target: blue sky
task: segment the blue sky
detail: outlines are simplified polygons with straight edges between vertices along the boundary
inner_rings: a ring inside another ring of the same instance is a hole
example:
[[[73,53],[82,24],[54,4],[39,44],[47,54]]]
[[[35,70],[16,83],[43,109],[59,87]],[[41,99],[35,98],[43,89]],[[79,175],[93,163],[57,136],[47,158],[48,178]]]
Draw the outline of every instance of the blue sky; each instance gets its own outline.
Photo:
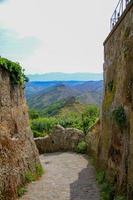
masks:
[[[0,55],[21,63],[26,70],[26,73],[39,73],[54,72],[58,71],[63,72],[102,72],[103,60],[103,42],[109,32],[109,21],[117,2],[116,0],[89,1],[87,0],[27,0],[1,0],[0,9]]]

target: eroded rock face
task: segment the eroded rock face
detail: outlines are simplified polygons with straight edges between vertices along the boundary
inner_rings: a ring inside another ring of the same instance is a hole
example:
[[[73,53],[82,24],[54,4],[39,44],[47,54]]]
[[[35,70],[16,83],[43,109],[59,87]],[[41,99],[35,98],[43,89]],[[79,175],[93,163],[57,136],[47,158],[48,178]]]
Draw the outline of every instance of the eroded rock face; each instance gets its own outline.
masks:
[[[37,149],[33,139],[31,129],[30,130],[27,108],[22,87],[18,86],[13,86],[10,80],[8,72],[0,68],[0,200],[12,200],[16,199],[17,194],[17,190],[25,181],[25,174],[27,170],[34,172],[35,170],[35,165],[40,163]]]
[[[87,146],[88,154],[93,156],[97,161],[98,157],[98,150],[99,146],[100,134],[100,120],[98,120],[91,128],[85,138],[85,140],[87,144]]]
[[[43,138],[37,138],[36,137],[35,142],[40,153],[52,152],[63,151],[74,151],[78,143],[84,139],[84,135],[83,132],[77,129],[71,128],[66,128],[66,129],[59,125],[58,125],[56,126],[55,126],[51,134],[50,135]]]
[[[105,163],[105,165],[108,169],[109,178],[116,184],[116,188],[118,193],[128,193],[128,200],[133,199],[133,5],[132,3],[129,9],[119,25],[118,25],[114,31],[106,41],[104,45],[105,45],[105,52],[104,75],[104,98],[102,108],[102,115],[101,122],[102,128],[101,130],[99,155],[101,163]],[[124,116],[124,115],[126,115],[126,120]],[[121,122],[118,121],[121,120]]]

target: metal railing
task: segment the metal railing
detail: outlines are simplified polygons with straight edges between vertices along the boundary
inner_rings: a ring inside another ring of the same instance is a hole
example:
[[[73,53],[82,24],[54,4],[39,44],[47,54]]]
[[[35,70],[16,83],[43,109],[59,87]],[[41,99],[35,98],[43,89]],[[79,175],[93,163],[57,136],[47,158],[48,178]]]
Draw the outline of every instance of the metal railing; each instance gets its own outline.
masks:
[[[119,1],[115,10],[111,18],[110,23],[110,25],[111,31],[119,19],[126,8],[127,6],[132,0],[119,0]]]

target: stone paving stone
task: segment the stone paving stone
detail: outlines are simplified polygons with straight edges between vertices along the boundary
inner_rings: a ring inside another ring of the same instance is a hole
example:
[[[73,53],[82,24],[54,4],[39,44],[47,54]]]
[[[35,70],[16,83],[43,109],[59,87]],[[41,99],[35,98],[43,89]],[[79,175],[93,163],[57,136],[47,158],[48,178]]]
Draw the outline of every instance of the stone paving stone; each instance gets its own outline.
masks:
[[[98,200],[100,199],[99,194],[99,190],[96,183],[95,178],[95,173],[94,169],[85,156],[79,154],[67,152],[63,153],[57,153],[45,154],[40,156],[41,162],[45,170],[45,174],[37,181],[28,185],[27,190],[29,191],[19,200]]]

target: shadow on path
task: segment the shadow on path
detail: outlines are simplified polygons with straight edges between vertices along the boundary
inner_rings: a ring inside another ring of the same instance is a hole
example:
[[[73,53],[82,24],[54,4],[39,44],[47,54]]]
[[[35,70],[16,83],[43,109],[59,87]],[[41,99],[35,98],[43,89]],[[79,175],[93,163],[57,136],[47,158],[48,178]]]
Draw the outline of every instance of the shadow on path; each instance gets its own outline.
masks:
[[[77,180],[71,184],[70,185],[70,200],[99,200],[99,193],[98,188],[96,184],[95,175],[94,177],[95,173],[93,167],[92,168],[89,164],[86,168],[82,169],[82,170],[79,174],[78,180]]]

